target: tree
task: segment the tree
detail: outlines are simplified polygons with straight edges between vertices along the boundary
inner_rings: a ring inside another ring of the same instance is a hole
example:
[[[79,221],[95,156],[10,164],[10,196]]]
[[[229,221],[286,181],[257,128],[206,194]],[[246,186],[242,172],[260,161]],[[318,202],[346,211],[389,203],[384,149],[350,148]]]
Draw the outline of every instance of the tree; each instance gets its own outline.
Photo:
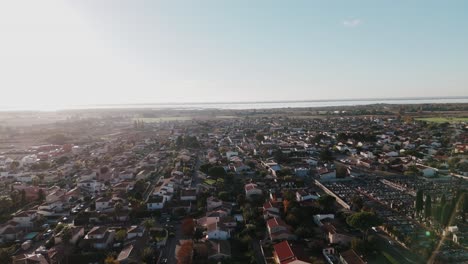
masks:
[[[333,206],[336,199],[336,198],[330,195],[326,194],[324,195],[323,195],[318,199],[318,203],[325,209],[329,209]]]
[[[182,233],[186,236],[190,237],[193,235],[195,226],[194,220],[191,218],[187,218],[182,221],[182,227],[181,225],[182,231]]]
[[[351,200],[352,206],[354,210],[359,211],[361,210],[364,204],[364,202],[360,195],[354,195]]]
[[[222,191],[218,194],[218,198],[222,200],[223,201],[228,201],[230,200],[230,196],[228,192],[224,191]]]
[[[210,176],[217,177],[221,177],[226,175],[226,172],[224,168],[220,166],[215,166],[217,167],[212,167],[208,169],[208,173],[206,173]]]
[[[151,248],[147,247],[143,249],[142,254],[142,260],[143,262],[148,264],[153,263],[154,253],[154,252]]]
[[[446,197],[445,192],[443,195],[442,193],[441,202],[440,200],[440,205],[443,207],[446,203]]]
[[[121,242],[125,240],[127,236],[127,231],[124,229],[122,229],[118,231],[115,234],[115,238],[117,241],[121,241]]]
[[[54,232],[56,234],[60,233],[65,226],[64,224],[59,224],[55,227]]]
[[[154,219],[147,219],[143,221],[143,225],[145,228],[145,229],[149,231],[151,228],[155,226],[155,224],[156,224]]]
[[[43,189],[41,187],[38,192],[38,201],[42,202],[43,201],[45,200],[46,196]]]
[[[423,209],[423,203],[424,205],[423,196],[423,192],[422,190],[418,190],[416,196],[416,202],[415,206],[416,212],[417,213],[419,214]]]
[[[196,228],[194,234],[194,239],[198,241],[199,240],[200,240],[204,237],[203,230],[200,228]]]
[[[440,221],[443,226],[447,226],[449,223],[451,215],[452,210],[451,205],[447,204],[445,204],[442,209],[441,217],[441,221]]]
[[[321,161],[326,162],[330,162],[334,161],[334,158],[332,153],[328,148],[323,150],[320,153],[319,157]]]
[[[192,262],[193,245],[192,241],[186,241],[184,242],[183,242],[178,251],[176,256],[178,264],[191,264]]]
[[[468,212],[468,194],[466,191],[465,193],[461,193],[460,197],[457,204],[457,209],[460,213],[462,217],[463,221],[465,221],[465,216]]]
[[[115,215],[118,215],[121,211],[122,213],[123,208],[123,204],[121,202],[117,202],[116,204],[115,202],[114,209]]]
[[[289,209],[290,204],[291,204],[290,200],[286,199],[284,199],[283,202],[284,212],[287,213]]]
[[[69,243],[71,238],[72,238],[72,234],[71,230],[69,226],[66,226],[62,229],[61,234],[62,241],[64,244],[68,244]]]
[[[104,262],[106,264],[119,264],[119,261],[116,260],[114,256],[110,255],[108,256],[107,256]]]
[[[259,133],[257,133],[255,137],[257,141],[263,141],[264,139],[264,135],[263,135]]]
[[[14,161],[10,163],[10,170],[14,171],[15,170],[20,166],[20,163],[18,161]]]
[[[432,214],[432,203],[431,196],[428,194],[426,197],[424,209],[424,212],[425,218],[429,218]]]
[[[10,211],[11,207],[13,206],[13,202],[11,198],[12,197],[5,196],[1,196],[0,199],[0,214],[6,213]]]
[[[364,232],[365,238],[367,238],[368,230],[372,227],[378,226],[382,224],[382,221],[375,213],[363,211],[353,214],[346,219],[346,222],[351,226],[360,230]]]
[[[0,264],[8,264],[12,263],[12,256],[11,258],[10,250],[7,248],[0,248]]]

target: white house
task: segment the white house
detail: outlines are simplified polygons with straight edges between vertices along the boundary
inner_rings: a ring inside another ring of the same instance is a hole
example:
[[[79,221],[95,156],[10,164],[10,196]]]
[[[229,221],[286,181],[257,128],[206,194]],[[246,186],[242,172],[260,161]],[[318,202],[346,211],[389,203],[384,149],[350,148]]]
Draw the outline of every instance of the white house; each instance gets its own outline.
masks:
[[[37,216],[37,212],[35,211],[23,211],[14,215],[12,219],[13,221],[18,223],[20,227],[29,228],[33,227],[34,223],[35,220]]]
[[[180,191],[180,200],[185,201],[196,201],[197,199],[196,193],[196,189],[184,189]]]
[[[82,180],[77,183],[77,187],[79,187],[85,190],[93,193],[99,191],[103,186],[104,185],[100,182],[95,180]]]
[[[110,230],[106,227],[104,226],[98,226],[94,227],[88,232],[84,238],[86,240],[96,249],[106,249],[112,242],[114,240],[115,232],[114,230]]]
[[[222,206],[223,205],[223,201],[215,197],[211,196],[207,198],[207,211],[209,211],[214,210],[214,209]]]
[[[159,210],[163,208],[164,208],[165,200],[163,196],[157,195],[151,195],[146,202],[147,208],[150,211]]]
[[[320,196],[316,193],[311,193],[304,190],[300,190],[296,191],[296,201],[301,202],[311,200],[317,200]]]
[[[130,227],[129,227],[127,231],[127,239],[129,240],[138,237],[142,237],[144,235],[145,229],[144,227],[135,225]]]
[[[207,233],[206,238],[210,240],[226,240],[230,238],[230,233],[228,229],[219,225],[219,222],[214,222],[216,223],[209,224],[207,227]]]
[[[294,171],[296,176],[299,177],[305,177],[309,175],[309,170],[308,168],[304,168],[300,167],[302,168],[295,168]]]
[[[78,240],[84,236],[85,235],[83,227],[71,226],[66,226],[61,232],[54,236],[55,245],[56,244],[58,244],[62,242],[62,236],[65,228],[66,228],[70,231],[71,235],[69,242],[69,243],[74,244],[76,244]]]
[[[262,194],[262,190],[258,188],[257,189],[257,185],[253,183],[248,183],[250,184],[246,184],[244,188],[245,189],[245,193],[247,198],[251,198],[254,195],[260,195]]]

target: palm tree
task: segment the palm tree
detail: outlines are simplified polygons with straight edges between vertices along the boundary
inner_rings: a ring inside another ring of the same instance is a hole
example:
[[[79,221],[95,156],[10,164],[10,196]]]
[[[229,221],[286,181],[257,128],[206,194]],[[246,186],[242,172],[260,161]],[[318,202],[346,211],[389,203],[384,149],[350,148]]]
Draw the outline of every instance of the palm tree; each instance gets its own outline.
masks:
[[[155,220],[150,218],[151,219],[148,219],[144,220],[143,225],[145,228],[145,229],[149,230],[153,227],[154,227],[156,223],[155,224]]]

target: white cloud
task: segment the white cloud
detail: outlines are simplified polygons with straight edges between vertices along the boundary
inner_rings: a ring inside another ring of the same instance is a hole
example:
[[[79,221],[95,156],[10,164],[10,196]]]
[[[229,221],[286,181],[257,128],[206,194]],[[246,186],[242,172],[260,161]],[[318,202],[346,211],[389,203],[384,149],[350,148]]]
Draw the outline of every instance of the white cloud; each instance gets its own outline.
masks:
[[[360,26],[362,24],[362,20],[360,19],[347,19],[342,22],[343,26],[352,28]]]

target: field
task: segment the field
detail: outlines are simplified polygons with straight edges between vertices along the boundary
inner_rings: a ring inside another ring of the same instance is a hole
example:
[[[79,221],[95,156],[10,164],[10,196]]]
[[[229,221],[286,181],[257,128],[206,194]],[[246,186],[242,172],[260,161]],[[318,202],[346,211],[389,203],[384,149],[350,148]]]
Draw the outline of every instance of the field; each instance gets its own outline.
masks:
[[[468,117],[429,117],[427,118],[416,118],[416,120],[429,122],[436,123],[447,123],[445,122],[451,123],[455,123],[468,122]]]

